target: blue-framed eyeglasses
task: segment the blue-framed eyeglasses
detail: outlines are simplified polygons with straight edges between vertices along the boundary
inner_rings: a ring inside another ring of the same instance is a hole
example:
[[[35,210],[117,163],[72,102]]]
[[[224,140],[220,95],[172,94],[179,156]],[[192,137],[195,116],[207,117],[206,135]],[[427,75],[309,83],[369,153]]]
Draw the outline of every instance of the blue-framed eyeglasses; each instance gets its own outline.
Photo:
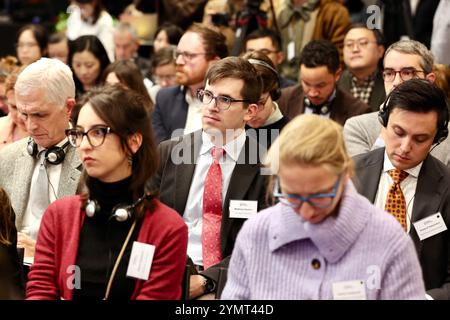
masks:
[[[331,206],[336,195],[341,179],[341,175],[339,175],[337,180],[333,187],[332,191],[329,193],[319,193],[304,197],[297,194],[289,194],[281,193],[279,179],[277,176],[275,183],[275,188],[273,194],[274,197],[278,198],[281,203],[295,209],[299,209],[305,201],[312,206],[318,208],[326,208]]]

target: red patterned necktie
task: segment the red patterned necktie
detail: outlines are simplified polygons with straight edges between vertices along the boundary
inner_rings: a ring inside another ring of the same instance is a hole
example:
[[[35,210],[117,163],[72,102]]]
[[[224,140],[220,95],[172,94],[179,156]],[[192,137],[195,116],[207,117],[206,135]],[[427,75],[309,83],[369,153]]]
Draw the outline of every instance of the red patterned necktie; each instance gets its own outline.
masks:
[[[222,217],[222,174],[219,162],[224,152],[222,148],[213,147],[212,154],[213,160],[207,174],[204,186],[203,200],[202,225],[202,239],[203,267],[206,269],[215,264],[221,261],[220,242],[220,229]]]
[[[388,173],[391,177],[393,182],[388,192],[385,205],[385,211],[389,212],[395,217],[406,231],[407,226],[406,219],[406,201],[403,193],[400,187],[400,183],[408,176],[408,173],[401,170],[395,169],[393,170],[389,170]]]

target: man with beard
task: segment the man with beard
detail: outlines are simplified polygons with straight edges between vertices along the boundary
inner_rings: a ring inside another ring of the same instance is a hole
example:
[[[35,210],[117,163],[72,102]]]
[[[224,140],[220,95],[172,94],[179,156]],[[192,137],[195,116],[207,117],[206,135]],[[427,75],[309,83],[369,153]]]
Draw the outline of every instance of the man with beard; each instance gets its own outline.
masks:
[[[211,63],[227,56],[228,52],[224,36],[213,30],[199,24],[194,24],[186,31],[180,40],[175,52],[176,66],[176,77],[178,86],[160,89],[156,97],[155,109],[152,118],[152,123],[156,139],[158,143],[172,137],[179,136],[190,133],[196,130],[201,129],[202,125],[201,102],[196,98],[197,90],[203,87],[204,79],[206,73]]]

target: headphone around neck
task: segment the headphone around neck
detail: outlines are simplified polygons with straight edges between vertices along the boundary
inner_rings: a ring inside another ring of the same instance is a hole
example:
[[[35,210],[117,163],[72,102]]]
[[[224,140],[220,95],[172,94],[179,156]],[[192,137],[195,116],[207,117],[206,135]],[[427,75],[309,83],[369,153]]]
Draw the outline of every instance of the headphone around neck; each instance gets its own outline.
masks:
[[[50,164],[55,165],[57,165],[61,163],[65,158],[66,153],[65,152],[65,148],[69,146],[69,141],[66,141],[61,147],[55,146],[54,146],[50,148],[45,151],[45,161]],[[30,137],[27,143],[27,150],[28,154],[34,158],[36,158],[39,153],[38,149],[38,145],[36,143],[33,138]]]
[[[130,205],[124,204],[118,204],[112,209],[112,213],[111,218],[114,217],[118,222],[123,222],[130,218],[134,217],[135,213],[135,208],[139,205],[145,200],[148,200],[152,198],[152,195],[149,193],[147,193]],[[85,207],[86,215],[91,218],[101,210],[100,204],[94,199],[89,199]]]
[[[448,128],[449,116],[448,110],[446,107],[443,111],[444,115],[443,118],[443,122],[438,123],[438,128],[435,138],[434,136],[433,144],[439,144],[445,140],[448,136],[449,132]],[[395,89],[391,91],[382,105],[378,113],[378,119],[383,127],[387,127],[389,117],[392,107],[390,104],[391,95],[395,92]],[[438,118],[441,118],[439,114],[438,113]]]
[[[274,101],[278,100],[281,96],[281,84],[279,75],[277,71],[277,70],[264,61],[258,59],[254,59],[252,58],[247,60],[253,65],[259,65],[265,67],[270,70],[275,74],[277,81],[277,88],[271,90],[270,93],[271,99]]]

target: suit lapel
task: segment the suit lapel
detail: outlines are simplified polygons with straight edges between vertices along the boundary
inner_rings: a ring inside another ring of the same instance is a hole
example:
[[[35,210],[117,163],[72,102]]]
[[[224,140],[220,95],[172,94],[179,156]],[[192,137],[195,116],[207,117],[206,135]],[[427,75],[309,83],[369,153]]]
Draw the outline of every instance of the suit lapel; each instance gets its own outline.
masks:
[[[229,229],[231,226],[231,221],[229,215],[229,208],[230,200],[243,200],[248,191],[251,187],[251,183],[253,182],[256,175],[260,173],[260,164],[259,159],[253,159],[248,155],[251,155],[249,145],[250,147],[249,137],[246,137],[246,139],[243,150],[240,152],[239,157],[231,176],[227,192],[225,197],[223,210],[221,230],[221,235],[227,236]],[[226,241],[221,240],[224,244]]]
[[[448,186],[441,184],[443,174],[433,164],[433,159],[428,156],[424,162],[419,175],[416,188],[411,219],[410,235],[416,246],[419,256],[422,248],[422,244],[413,225],[411,225],[415,222],[433,214],[439,211],[440,199],[442,198],[442,194],[446,192]]]
[[[183,154],[186,158],[181,165],[174,165],[175,177],[175,200],[174,209],[182,215],[185,209],[196,165],[196,163],[202,143],[201,137],[202,135],[202,130],[198,130],[186,136],[184,136],[180,146],[181,146]],[[188,155],[184,154],[185,151],[189,151]]]
[[[82,168],[82,164],[80,158],[76,149],[70,146],[69,146],[67,150],[66,157],[62,164],[61,172],[58,189],[58,198],[69,195],[73,195],[76,193],[78,184],[81,174]]]
[[[16,215],[16,220],[21,223],[24,214],[29,200],[30,189],[33,172],[35,165],[35,159],[29,155],[26,151],[23,151],[22,155],[18,158],[15,164],[14,172],[16,176],[13,180],[13,184],[11,196],[11,202],[15,211]]]
[[[357,187],[359,193],[363,195],[373,203],[375,202],[375,198],[377,193],[380,179],[383,166],[384,154],[384,148],[379,148],[369,153],[369,156],[367,156],[360,162],[358,164],[356,169],[357,173],[357,177],[355,183]]]

